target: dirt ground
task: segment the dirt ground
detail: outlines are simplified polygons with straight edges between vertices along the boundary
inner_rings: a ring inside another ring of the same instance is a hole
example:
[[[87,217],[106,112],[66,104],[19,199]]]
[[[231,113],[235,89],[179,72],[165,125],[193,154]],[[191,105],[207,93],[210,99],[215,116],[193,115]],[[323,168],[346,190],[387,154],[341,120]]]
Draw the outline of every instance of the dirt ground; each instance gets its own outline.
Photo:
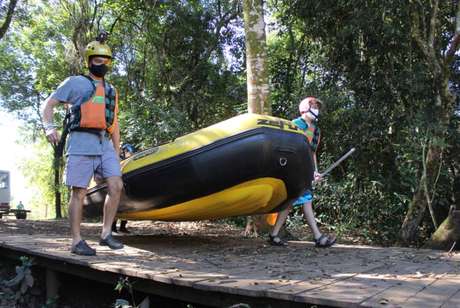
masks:
[[[178,222],[174,223],[145,221],[129,221],[127,226],[132,235],[153,235],[168,234],[197,236],[201,235],[212,236],[241,236],[241,229],[235,226],[228,224],[216,222]],[[0,233],[13,234],[70,234],[70,227],[67,219],[53,220],[17,220],[13,218],[0,220]],[[82,237],[97,238],[102,228],[102,224],[98,222],[83,222],[81,226]]]
[[[243,238],[247,238],[245,241],[241,241],[242,246],[246,242],[249,246],[253,246],[251,241],[262,242],[266,241],[267,235],[262,233],[257,236],[249,235],[250,240],[244,234],[244,228],[235,225],[224,220],[218,220],[216,221],[179,222],[143,221],[129,221],[127,227],[130,232],[129,237],[135,236],[158,235],[181,237],[208,237],[213,238],[239,240]],[[11,234],[69,234],[70,238],[70,227],[67,219],[53,220],[18,220],[14,218],[4,218],[0,220],[0,233]],[[81,227],[82,237],[87,238],[97,239],[101,231],[102,224],[97,222],[83,222]],[[294,239],[312,241],[312,236],[306,224],[297,227],[289,229],[290,235],[288,239]],[[369,245],[370,243],[358,233],[353,234],[341,235],[337,240],[338,243],[347,244],[358,244]],[[325,227],[320,227],[323,232],[330,233]],[[121,236],[127,236],[123,234],[118,234]]]

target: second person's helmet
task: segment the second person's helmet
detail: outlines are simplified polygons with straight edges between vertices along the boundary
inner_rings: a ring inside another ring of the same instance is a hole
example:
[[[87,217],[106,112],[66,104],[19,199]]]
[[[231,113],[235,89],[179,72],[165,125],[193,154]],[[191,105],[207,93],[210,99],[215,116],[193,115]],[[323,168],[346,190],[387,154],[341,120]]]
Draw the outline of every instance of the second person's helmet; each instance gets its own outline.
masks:
[[[319,99],[315,97],[311,96],[309,97],[307,97],[300,102],[299,107],[299,112],[301,113],[308,112],[310,109],[310,102],[314,102],[316,101],[321,107],[322,110],[324,107],[324,103]]]

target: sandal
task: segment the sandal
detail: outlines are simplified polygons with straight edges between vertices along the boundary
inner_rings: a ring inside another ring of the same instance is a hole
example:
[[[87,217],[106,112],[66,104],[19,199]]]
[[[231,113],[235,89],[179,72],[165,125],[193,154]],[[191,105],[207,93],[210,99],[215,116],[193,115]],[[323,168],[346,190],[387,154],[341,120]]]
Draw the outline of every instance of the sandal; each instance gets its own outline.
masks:
[[[322,234],[319,238],[314,240],[315,244],[316,247],[321,248],[326,248],[331,246],[335,244],[336,240],[336,238],[337,237],[333,236],[332,237],[328,235]]]
[[[275,246],[287,246],[287,243],[284,241],[278,236],[274,236],[270,234],[269,235],[269,239],[268,241],[270,245]]]

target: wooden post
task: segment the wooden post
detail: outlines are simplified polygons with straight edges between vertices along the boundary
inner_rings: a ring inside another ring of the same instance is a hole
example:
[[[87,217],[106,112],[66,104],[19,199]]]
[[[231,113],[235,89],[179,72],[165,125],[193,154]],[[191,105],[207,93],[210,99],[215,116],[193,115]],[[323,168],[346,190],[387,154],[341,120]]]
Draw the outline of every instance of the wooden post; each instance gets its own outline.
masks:
[[[46,296],[47,300],[54,299],[56,299],[58,294],[59,285],[58,274],[57,272],[47,268],[46,271]]]

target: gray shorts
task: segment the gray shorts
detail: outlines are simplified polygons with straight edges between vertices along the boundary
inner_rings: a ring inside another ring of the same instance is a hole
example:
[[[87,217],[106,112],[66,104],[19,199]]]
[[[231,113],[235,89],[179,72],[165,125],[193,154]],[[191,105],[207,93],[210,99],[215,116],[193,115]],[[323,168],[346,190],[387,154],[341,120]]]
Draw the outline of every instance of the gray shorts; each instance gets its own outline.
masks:
[[[93,175],[103,179],[114,176],[121,176],[120,164],[115,152],[109,151],[101,155],[93,155],[89,156],[85,155],[68,155],[66,166],[64,172],[64,181],[65,185],[74,187],[87,188]]]

